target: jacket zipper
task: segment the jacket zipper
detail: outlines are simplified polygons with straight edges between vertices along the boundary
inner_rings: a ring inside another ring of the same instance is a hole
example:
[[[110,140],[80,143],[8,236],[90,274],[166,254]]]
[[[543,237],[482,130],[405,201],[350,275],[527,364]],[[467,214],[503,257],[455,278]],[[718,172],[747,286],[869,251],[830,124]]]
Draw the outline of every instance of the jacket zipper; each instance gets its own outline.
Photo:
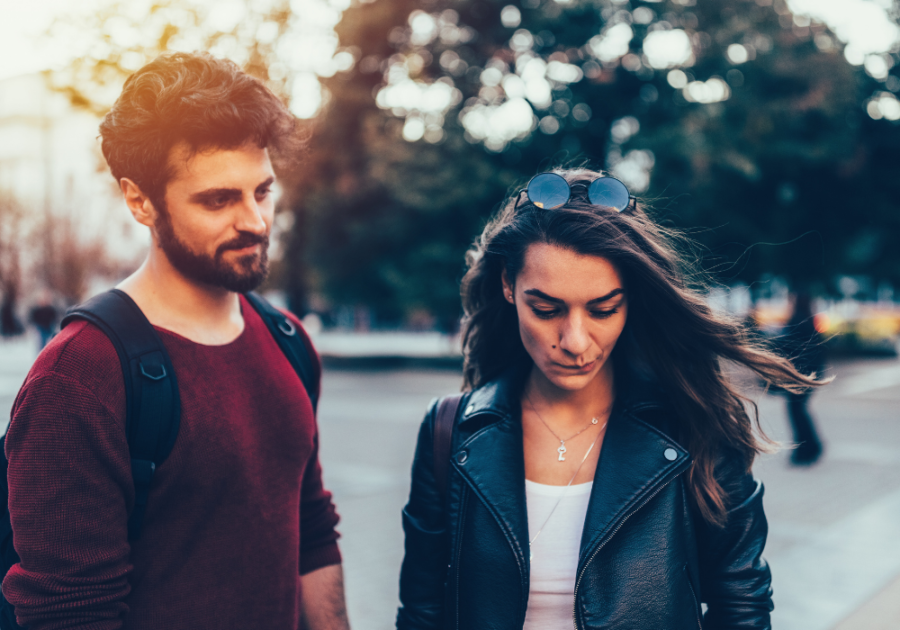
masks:
[[[702,630],[702,624],[700,616],[698,612],[700,608],[700,604],[690,579],[690,575],[685,571],[685,579],[687,579],[688,585],[691,591],[694,602],[695,613],[698,626],[698,629]]]
[[[590,564],[599,552],[615,535],[625,523],[625,522],[671,483],[677,476],[677,474],[659,487],[638,506],[622,519],[613,531],[594,551],[582,569],[577,580],[574,593],[573,612],[573,621],[575,630],[579,630],[577,611],[578,589],[589,564]]]
[[[459,630],[459,590],[460,568],[460,562],[465,521],[465,516],[469,492],[464,483],[461,487],[462,494],[459,521],[459,531],[456,548],[455,576],[456,580],[455,589],[455,620],[457,630]]]

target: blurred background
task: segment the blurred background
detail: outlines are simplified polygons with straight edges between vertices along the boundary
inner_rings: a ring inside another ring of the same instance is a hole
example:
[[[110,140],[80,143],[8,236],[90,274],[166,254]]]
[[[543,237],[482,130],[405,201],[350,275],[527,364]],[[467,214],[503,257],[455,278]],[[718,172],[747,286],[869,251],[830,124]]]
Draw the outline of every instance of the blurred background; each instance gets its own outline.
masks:
[[[699,244],[694,254],[713,282],[709,302],[776,337],[790,320],[792,292],[813,296],[814,326],[827,340],[835,383],[811,401],[827,450],[816,468],[789,468],[786,453],[762,459],[756,472],[768,482],[772,532],[769,555],[776,570],[776,628],[900,628],[900,553],[900,366],[896,359],[900,329],[900,176],[900,2],[892,0],[181,0],[34,0],[28,3],[0,0],[0,410],[5,416],[39,346],[64,308],[114,284],[135,269],[150,239],[129,216],[100,153],[97,126],[129,74],[162,52],[204,50],[235,60],[285,99],[308,133],[307,157],[296,171],[282,174],[268,294],[304,317],[327,365],[321,418],[326,475],[344,515],[344,545],[351,612],[356,628],[391,628],[402,540],[398,526],[417,424],[429,398],[459,388],[459,292],[464,252],[501,201],[536,173],[557,165],[588,163],[618,176],[667,226],[688,232]],[[791,442],[782,399],[758,392],[764,423],[774,436]]]

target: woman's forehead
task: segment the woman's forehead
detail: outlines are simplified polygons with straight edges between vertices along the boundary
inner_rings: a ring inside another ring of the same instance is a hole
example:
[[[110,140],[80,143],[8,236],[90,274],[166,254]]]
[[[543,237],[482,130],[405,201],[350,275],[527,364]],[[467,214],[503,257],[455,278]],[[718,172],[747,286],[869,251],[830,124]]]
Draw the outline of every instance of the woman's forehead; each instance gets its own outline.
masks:
[[[618,288],[624,288],[620,273],[614,264],[606,258],[600,256],[580,254],[570,249],[546,243],[534,243],[526,251],[523,266],[516,279],[517,284],[524,284],[523,289],[533,288],[562,299],[584,297],[586,301],[605,295]]]

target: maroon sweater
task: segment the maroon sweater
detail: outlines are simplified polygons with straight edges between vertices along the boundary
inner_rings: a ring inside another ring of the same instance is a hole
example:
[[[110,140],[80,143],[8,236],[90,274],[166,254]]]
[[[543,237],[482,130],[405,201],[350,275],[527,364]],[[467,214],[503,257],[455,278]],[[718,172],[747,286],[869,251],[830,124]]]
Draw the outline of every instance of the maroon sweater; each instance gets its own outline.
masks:
[[[120,362],[111,343],[97,328],[80,321],[67,326],[39,356],[16,400],[6,441],[10,508],[15,547],[21,558],[2,582],[3,593],[15,607],[19,622],[32,630],[71,629],[221,630],[255,628],[292,630],[299,627],[300,575],[340,561],[335,526],[338,520],[329,494],[322,485],[315,417],[304,387],[259,316],[242,298],[246,330],[233,342],[223,346],[204,346],[158,328],[177,375],[182,404],[180,431],[174,449],[155,474],[140,539],[131,547],[127,539],[127,520],[135,499],[125,432],[125,395]]]

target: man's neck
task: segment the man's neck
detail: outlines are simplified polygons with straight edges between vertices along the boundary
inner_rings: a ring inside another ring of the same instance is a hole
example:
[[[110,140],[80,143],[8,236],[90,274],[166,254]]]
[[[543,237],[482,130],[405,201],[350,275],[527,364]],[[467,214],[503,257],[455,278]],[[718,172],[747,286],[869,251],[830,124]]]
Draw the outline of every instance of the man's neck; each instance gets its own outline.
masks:
[[[243,332],[244,324],[238,294],[224,289],[198,283],[187,278],[171,265],[166,257],[155,246],[141,267],[117,286],[134,300],[153,325],[170,331],[197,343],[205,345],[222,345],[232,342]]]

